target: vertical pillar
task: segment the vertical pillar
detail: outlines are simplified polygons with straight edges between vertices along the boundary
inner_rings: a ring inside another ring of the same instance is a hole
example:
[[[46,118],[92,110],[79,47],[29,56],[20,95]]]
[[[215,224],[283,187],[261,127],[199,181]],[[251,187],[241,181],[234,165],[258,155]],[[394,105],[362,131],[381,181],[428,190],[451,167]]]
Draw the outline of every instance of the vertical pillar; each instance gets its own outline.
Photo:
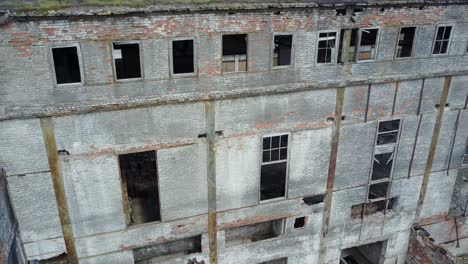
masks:
[[[344,87],[340,88],[337,88],[336,102],[335,115],[335,120],[333,129],[332,133],[331,150],[329,160],[328,176],[327,180],[326,195],[324,202],[325,203],[324,208],[322,226],[322,234],[320,244],[319,259],[319,263],[324,263],[326,255],[326,246],[327,242],[328,228],[330,220],[333,190],[337,156],[339,139],[340,132],[344,98]]]
[[[68,263],[73,264],[78,264],[78,258],[74,238],[66,197],[63,179],[61,173],[54,131],[53,123],[51,118],[47,117],[40,119],[40,122],[43,134],[44,141],[47,153],[56,200],[64,239],[67,252]]]
[[[217,264],[217,226],[216,203],[216,160],[215,145],[216,141],[215,122],[215,116],[214,105],[213,101],[206,101],[205,104],[206,133],[207,155],[207,175],[208,197],[208,234],[209,238],[210,260],[210,264]]]
[[[448,96],[449,90],[451,84],[452,76],[447,76],[444,83],[443,90],[436,119],[435,125],[428,156],[423,178],[422,183],[420,194],[418,201],[416,213],[415,217],[414,222],[418,222],[419,218],[425,198],[434,159],[437,145],[442,124],[443,115]]]
[[[340,58],[343,63],[349,62],[353,59],[349,57],[351,56],[350,55],[349,50],[350,46],[352,33],[352,29],[345,29],[343,35],[342,37],[341,35],[342,41],[342,46],[341,58]]]

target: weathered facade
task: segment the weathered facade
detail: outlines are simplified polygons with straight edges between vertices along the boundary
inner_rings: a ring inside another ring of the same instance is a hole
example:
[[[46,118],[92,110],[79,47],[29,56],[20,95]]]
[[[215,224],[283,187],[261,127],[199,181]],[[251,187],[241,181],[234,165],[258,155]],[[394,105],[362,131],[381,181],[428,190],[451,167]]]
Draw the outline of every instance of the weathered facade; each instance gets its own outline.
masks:
[[[349,263],[363,257],[370,263],[406,263],[412,224],[419,224],[454,256],[468,253],[468,220],[465,216],[468,193],[463,170],[468,164],[468,1],[287,1],[281,4],[256,1],[252,3],[164,4],[141,7],[68,7],[58,10],[11,9],[0,14],[0,166],[4,167],[27,261],[47,260],[66,253],[69,263],[186,263],[194,259],[208,263]]]

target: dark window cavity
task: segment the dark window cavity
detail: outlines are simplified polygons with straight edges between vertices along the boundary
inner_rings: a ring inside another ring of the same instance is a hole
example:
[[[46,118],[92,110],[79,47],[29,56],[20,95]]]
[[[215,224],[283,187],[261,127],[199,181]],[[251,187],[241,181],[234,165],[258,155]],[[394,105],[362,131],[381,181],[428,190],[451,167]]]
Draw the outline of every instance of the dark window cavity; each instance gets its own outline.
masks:
[[[222,62],[222,72],[232,72],[247,71],[247,34],[238,34],[236,35],[223,35],[222,40],[222,55],[223,53]]]
[[[80,83],[81,81],[81,77],[79,60],[77,47],[62,47],[58,48],[52,48],[53,59],[56,79],[57,84]]]
[[[113,43],[113,55],[115,67],[116,77],[119,80],[124,79],[128,79],[141,78],[141,69],[140,58],[139,43]]]
[[[141,248],[134,249],[133,252],[135,264],[143,264],[158,263],[195,253],[202,253],[201,242],[201,236],[194,236],[196,237],[184,238],[186,239],[172,241],[160,244],[157,244]]]
[[[389,152],[391,153],[387,153],[375,154],[374,156],[373,167],[372,180],[379,180],[387,178],[390,178],[393,166],[394,152]]]
[[[287,258],[280,258],[282,259],[277,259],[264,262],[258,264],[287,264]]]
[[[468,167],[468,139],[467,142],[465,149],[465,152],[462,159],[462,167]]]
[[[395,143],[398,141],[398,137],[400,125],[400,120],[392,120],[390,121],[384,121],[379,123],[379,128],[377,141],[377,145],[389,144],[390,143]]]
[[[317,63],[330,63],[334,62],[336,54],[336,50],[337,32],[321,32],[323,33],[319,33],[318,52],[317,59]]]
[[[360,40],[358,50],[358,60],[371,60],[375,59],[377,47],[377,42],[379,29],[371,29],[365,28],[360,30]]]
[[[226,247],[230,247],[259,241],[274,238],[279,236],[284,233],[284,218],[275,220],[248,225],[226,229],[225,232],[225,239]]]
[[[415,39],[416,27],[404,27],[400,29],[397,48],[396,53],[396,57],[399,58],[410,57],[412,56],[414,41]]]
[[[156,221],[160,221],[160,209],[158,185],[158,179],[156,163],[156,151],[146,151],[148,152],[143,152],[119,155],[120,170],[123,184],[126,188],[127,200],[128,198],[127,219],[128,225],[133,225]]]
[[[262,200],[266,200],[285,196],[288,161],[288,134],[273,136],[263,138],[262,163],[261,169],[260,198]]]
[[[381,182],[383,183],[372,184],[370,185],[369,190],[368,199],[371,200],[376,199],[380,199],[380,198],[384,199],[388,196],[387,195],[389,184],[389,182]]]
[[[451,38],[452,26],[439,26],[437,29],[435,41],[434,43],[433,54],[446,54],[448,51],[450,39]]]
[[[312,205],[316,204],[323,203],[325,196],[325,194],[321,194],[319,195],[318,195],[306,197],[303,198],[304,203],[308,205]]]
[[[301,228],[305,226],[306,218],[304,217],[298,217],[300,218],[296,218],[294,224],[294,228]]]
[[[194,49],[194,40],[173,40],[172,44],[173,74],[195,73]]]
[[[287,66],[291,65],[292,43],[292,35],[277,35],[275,36],[274,37],[274,46],[273,61],[273,65],[274,67],[281,66]]]
[[[386,248],[386,241],[381,241],[383,242],[378,242],[370,244],[360,246],[352,248],[344,249],[341,251],[340,260],[339,264],[365,264],[384,263],[384,258],[382,252],[383,248]]]

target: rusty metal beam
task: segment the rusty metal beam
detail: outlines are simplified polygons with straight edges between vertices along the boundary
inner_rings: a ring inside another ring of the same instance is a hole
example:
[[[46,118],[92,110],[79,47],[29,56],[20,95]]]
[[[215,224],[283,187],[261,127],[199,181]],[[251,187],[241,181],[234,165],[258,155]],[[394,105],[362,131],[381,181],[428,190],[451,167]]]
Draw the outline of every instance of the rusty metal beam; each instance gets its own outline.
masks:
[[[210,264],[217,264],[217,236],[216,193],[216,158],[215,147],[216,141],[215,120],[215,116],[214,105],[213,101],[205,101],[206,134],[207,156],[207,176],[208,198],[208,234],[209,238],[210,260]]]
[[[329,163],[326,194],[323,216],[322,227],[322,235],[320,243],[319,263],[325,263],[326,251],[326,245],[328,233],[328,228],[330,220],[332,199],[332,195],[333,191],[337,157],[342,115],[344,99],[344,94],[345,88],[337,88],[336,102],[335,115],[335,120],[333,129],[332,133],[331,150],[329,159]]]
[[[71,222],[69,211],[67,203],[63,179],[60,168],[53,123],[51,118],[41,118],[40,121],[41,126],[49,163],[55,196],[64,239],[67,252],[68,263],[74,264],[78,264],[78,259]]]
[[[437,145],[442,124],[443,115],[445,108],[452,79],[452,76],[446,76],[444,84],[443,89],[435,124],[429,152],[425,169],[421,188],[420,195],[418,201],[416,213],[414,220],[414,222],[418,222],[419,218],[425,198],[427,190],[434,159]]]

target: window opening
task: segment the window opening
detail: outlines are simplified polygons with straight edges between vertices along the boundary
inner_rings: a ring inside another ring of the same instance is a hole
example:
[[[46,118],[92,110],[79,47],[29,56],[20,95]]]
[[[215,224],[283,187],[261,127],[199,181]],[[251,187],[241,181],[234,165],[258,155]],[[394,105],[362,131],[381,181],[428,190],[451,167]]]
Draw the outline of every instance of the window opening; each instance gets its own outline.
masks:
[[[194,39],[188,40],[176,40],[172,41],[173,74],[195,73],[195,68],[194,63],[195,65],[194,54]]]
[[[274,38],[274,44],[273,63],[273,67],[282,66],[287,66],[291,65],[292,43],[292,35],[275,35]]]
[[[285,196],[286,188],[287,169],[288,161],[288,134],[283,134],[283,135],[264,137],[263,140],[262,161],[261,170],[260,195],[260,200],[267,200]]]
[[[412,56],[414,41],[415,39],[416,27],[404,27],[400,29],[397,48],[396,52],[397,52],[396,56],[397,58],[410,57]]]
[[[340,257],[340,264],[374,264],[383,263],[382,249],[385,248],[384,244],[387,241],[383,241],[374,243],[360,246],[346,249],[342,249]]]
[[[334,62],[336,55],[336,48],[337,32],[323,32],[319,34],[318,52],[317,59],[317,63],[330,63]]]
[[[284,226],[285,218],[275,220],[258,223],[251,225],[247,225],[233,228],[225,229],[225,237],[226,247],[231,247],[244,244],[249,243],[260,241],[277,237],[284,233]]]
[[[160,213],[159,195],[158,186],[158,178],[156,164],[156,151],[146,151],[148,152],[143,152],[119,155],[119,160],[121,176],[125,186],[128,202],[127,214],[129,219],[127,219],[129,225],[139,224],[161,220]]]
[[[258,264],[287,264],[287,258],[280,258],[282,259],[277,259],[264,262]]]
[[[463,154],[462,163],[462,167],[467,167],[468,169],[468,141],[467,141],[465,149],[465,153]]]
[[[237,34],[235,35],[223,35],[222,40],[222,50],[223,54],[222,61],[222,72],[234,72],[247,71],[247,34]]]
[[[300,218],[296,218],[294,224],[294,228],[301,228],[305,226],[305,224],[306,218],[304,217],[298,217]]]
[[[304,197],[303,200],[305,204],[310,205],[318,204],[323,202],[325,197],[325,194],[319,194],[321,195],[317,195],[306,197]]]
[[[374,150],[374,155],[372,167],[372,171],[369,178],[368,187],[368,191],[365,203],[351,206],[351,217],[359,217],[363,215],[369,215],[378,212],[385,212],[388,210],[393,209],[395,202],[396,204],[397,197],[389,198],[393,173],[394,162],[399,141],[399,137],[401,126],[401,122],[398,118],[394,120],[386,121],[381,121],[379,122]]]
[[[80,83],[81,79],[80,66],[77,47],[59,47],[55,48],[52,48],[53,61],[56,79],[57,84],[61,84]]]
[[[365,28],[360,30],[360,39],[358,51],[358,60],[362,61],[363,60],[374,60],[376,55],[377,41],[379,29],[373,29]]]
[[[113,43],[113,55],[115,67],[116,77],[117,80],[128,79],[141,78],[141,69],[140,58],[139,43]]]
[[[446,54],[448,51],[449,44],[452,30],[452,26],[438,26],[435,41],[434,43],[433,54]]]
[[[172,241],[166,243],[153,245],[141,248],[134,249],[133,252],[135,264],[147,264],[158,263],[175,258],[185,256],[191,254],[198,253],[202,253],[201,242],[201,236],[192,237],[180,240]]]

